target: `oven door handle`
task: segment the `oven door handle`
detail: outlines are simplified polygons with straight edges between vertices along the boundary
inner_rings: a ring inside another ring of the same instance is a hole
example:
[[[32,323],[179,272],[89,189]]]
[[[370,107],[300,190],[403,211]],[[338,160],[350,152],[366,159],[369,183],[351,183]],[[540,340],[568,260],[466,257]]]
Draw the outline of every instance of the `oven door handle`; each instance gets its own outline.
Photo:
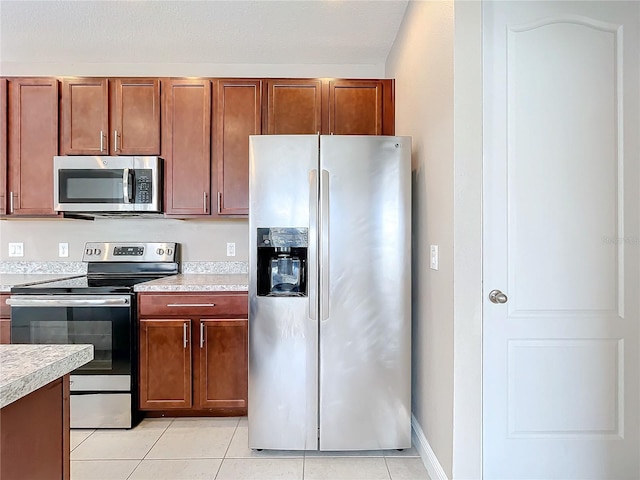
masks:
[[[71,296],[48,296],[26,295],[24,296],[12,296],[6,300],[6,304],[15,307],[90,307],[95,306],[118,307],[131,307],[131,301],[130,296],[114,296],[110,295],[98,296],[81,295]]]

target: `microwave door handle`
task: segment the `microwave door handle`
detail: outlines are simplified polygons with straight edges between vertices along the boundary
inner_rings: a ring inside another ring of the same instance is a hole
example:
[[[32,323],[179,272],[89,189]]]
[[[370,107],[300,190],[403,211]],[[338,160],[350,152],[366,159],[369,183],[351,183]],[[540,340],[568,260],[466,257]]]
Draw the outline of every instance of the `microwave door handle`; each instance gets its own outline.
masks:
[[[131,197],[130,172],[130,168],[123,168],[123,193],[124,203],[127,204],[131,203]]]

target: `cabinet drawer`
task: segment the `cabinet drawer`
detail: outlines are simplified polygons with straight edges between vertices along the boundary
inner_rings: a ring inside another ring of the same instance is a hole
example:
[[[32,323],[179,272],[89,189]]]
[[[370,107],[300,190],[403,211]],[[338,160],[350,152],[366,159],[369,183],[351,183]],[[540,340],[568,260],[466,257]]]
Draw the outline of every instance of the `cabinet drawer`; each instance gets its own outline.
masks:
[[[208,317],[223,316],[248,316],[248,297],[247,293],[229,294],[175,293],[159,294],[139,293],[139,308],[140,316],[146,317],[153,316],[204,316]]]

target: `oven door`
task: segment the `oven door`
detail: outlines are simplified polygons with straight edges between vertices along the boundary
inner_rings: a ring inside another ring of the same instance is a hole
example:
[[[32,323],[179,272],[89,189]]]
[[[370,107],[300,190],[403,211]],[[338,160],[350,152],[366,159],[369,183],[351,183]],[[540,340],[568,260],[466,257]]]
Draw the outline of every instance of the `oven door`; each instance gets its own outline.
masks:
[[[127,294],[111,295],[13,295],[6,301],[11,307],[11,335],[12,343],[21,344],[94,344],[94,359],[90,362],[74,371],[73,374],[96,375],[131,375],[133,354],[133,295]]]

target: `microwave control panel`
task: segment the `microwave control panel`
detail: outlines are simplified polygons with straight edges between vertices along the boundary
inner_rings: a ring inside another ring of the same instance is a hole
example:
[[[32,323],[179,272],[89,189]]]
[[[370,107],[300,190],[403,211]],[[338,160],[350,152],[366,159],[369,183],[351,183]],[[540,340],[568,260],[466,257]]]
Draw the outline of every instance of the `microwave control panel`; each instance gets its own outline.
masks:
[[[134,203],[139,204],[148,204],[152,202],[153,186],[152,169],[135,169],[135,198]]]

